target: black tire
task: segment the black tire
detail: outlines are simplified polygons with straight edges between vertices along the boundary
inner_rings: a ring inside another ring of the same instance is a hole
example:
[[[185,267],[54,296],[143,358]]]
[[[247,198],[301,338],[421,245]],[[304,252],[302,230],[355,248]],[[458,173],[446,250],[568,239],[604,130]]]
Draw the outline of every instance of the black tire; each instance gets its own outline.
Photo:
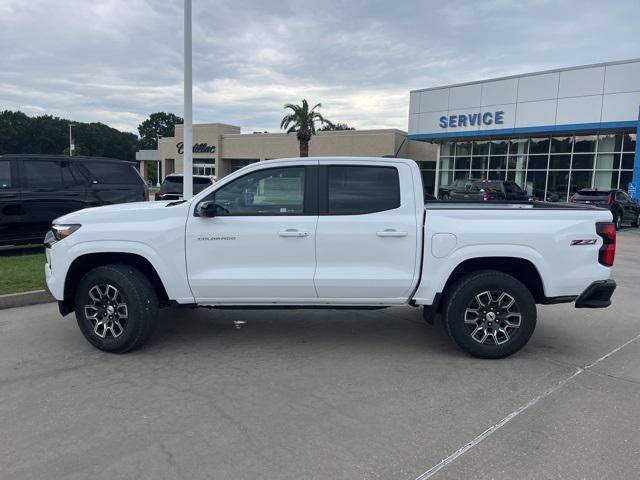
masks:
[[[620,212],[616,212],[613,216],[613,221],[616,230],[620,230],[622,226],[622,216]]]
[[[475,357],[493,359],[510,356],[524,347],[535,330],[537,315],[535,300],[527,287],[513,276],[497,271],[486,270],[471,273],[460,279],[453,285],[447,297],[443,312],[444,321],[448,334],[462,350]],[[513,299],[513,303],[506,311],[503,307]],[[499,298],[503,300],[497,304],[492,303]],[[487,308],[481,307],[482,303],[487,304]],[[478,317],[472,324],[473,316]],[[519,327],[514,327],[515,323],[519,323]],[[506,293],[505,298],[500,293]],[[483,302],[479,303],[478,296]]]
[[[80,329],[87,340],[98,349],[113,353],[124,353],[139,347],[145,343],[152,334],[157,322],[158,308],[158,301],[156,293],[148,278],[138,270],[128,265],[120,264],[113,264],[93,268],[79,282],[75,295],[75,314]],[[97,296],[100,300],[96,301]]]
[[[640,213],[639,211],[636,215],[635,219],[631,224],[632,227],[636,228],[640,227]]]

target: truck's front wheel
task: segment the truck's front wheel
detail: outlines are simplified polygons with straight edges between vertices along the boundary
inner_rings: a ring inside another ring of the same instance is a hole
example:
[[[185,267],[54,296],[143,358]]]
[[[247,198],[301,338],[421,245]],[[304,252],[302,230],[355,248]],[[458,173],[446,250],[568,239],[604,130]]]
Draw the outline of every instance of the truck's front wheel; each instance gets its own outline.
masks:
[[[116,353],[123,353],[141,346],[152,334],[158,312],[158,300],[155,290],[147,278],[138,270],[128,265],[114,264],[97,267],[89,271],[79,282],[75,296],[75,311],[78,324],[85,338],[94,346],[104,351]]]
[[[487,270],[472,273],[458,280],[452,287],[443,310],[445,324],[449,334],[459,347],[473,356],[484,358],[500,358],[508,356],[518,351],[527,343],[535,328],[537,314],[535,300],[525,285],[510,275],[500,272]]]

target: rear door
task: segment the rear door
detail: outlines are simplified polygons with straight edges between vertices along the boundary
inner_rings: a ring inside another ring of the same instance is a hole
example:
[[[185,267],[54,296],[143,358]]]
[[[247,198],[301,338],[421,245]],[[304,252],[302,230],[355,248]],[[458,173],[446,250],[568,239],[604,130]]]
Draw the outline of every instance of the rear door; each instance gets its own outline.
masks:
[[[71,162],[57,159],[39,158],[31,158],[20,160],[21,194],[22,204],[24,209],[23,224],[25,234],[37,240],[43,239],[51,224],[52,220],[67,213],[82,209],[86,206],[84,181],[78,178],[71,166]]]
[[[0,244],[11,244],[20,240],[24,234],[21,221],[23,217],[23,209],[21,203],[19,186],[18,181],[18,168],[17,161],[13,160],[0,158]]]
[[[408,165],[395,163],[366,165],[327,160],[320,160],[320,214],[318,222],[316,245],[317,266],[314,279],[318,297],[331,299],[340,298],[363,299],[396,299],[406,296],[412,286],[417,263],[418,234],[416,222],[416,209],[412,173]]]

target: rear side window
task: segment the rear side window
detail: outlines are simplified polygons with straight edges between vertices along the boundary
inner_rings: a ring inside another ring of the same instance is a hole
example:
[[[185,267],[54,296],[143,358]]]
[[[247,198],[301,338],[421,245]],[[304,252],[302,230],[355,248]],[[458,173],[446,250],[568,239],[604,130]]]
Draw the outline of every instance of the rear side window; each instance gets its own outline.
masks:
[[[61,189],[63,185],[62,180],[62,162],[47,160],[25,160],[22,164],[22,175],[25,186],[36,188]]]
[[[7,160],[0,160],[0,189],[10,188],[12,187],[11,168],[11,163]]]
[[[365,214],[394,209],[400,207],[400,191],[398,171],[393,167],[357,166],[328,166],[328,205],[327,214],[332,215],[350,215]]]
[[[144,183],[140,176],[132,165],[127,163],[90,161],[88,161],[83,164],[89,171],[94,179],[100,184],[114,184],[141,185]]]

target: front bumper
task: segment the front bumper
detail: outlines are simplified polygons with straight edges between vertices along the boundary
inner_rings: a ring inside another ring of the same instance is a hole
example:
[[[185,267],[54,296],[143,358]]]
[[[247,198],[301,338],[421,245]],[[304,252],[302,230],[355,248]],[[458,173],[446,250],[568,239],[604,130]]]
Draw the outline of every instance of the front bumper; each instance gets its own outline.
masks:
[[[611,298],[616,287],[616,282],[611,279],[607,280],[597,281],[588,286],[578,298],[575,303],[575,308],[605,308],[611,305]]]

